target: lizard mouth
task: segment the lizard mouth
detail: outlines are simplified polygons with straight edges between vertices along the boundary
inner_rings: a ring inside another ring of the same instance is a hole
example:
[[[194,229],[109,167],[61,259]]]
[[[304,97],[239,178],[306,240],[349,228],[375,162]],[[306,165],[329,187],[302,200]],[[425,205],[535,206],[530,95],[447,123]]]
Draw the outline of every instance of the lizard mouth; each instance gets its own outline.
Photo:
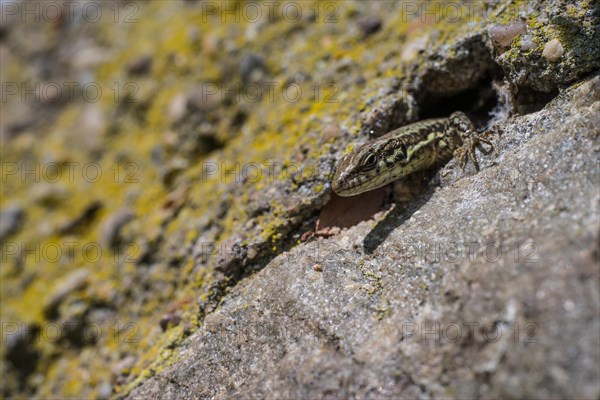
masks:
[[[390,182],[390,177],[385,176],[389,174],[391,176],[392,170],[386,170],[371,176],[365,175],[356,177],[342,184],[336,182],[331,186],[336,194],[343,197],[353,196],[368,191],[376,189],[385,185]]]

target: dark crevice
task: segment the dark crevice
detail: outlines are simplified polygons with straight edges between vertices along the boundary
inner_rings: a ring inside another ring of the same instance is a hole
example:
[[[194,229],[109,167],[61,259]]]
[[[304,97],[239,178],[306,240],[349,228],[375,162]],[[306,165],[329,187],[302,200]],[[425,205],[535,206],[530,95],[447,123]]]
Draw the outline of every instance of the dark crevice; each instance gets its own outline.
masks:
[[[489,119],[489,113],[498,103],[497,97],[492,85],[492,77],[487,77],[477,83],[474,87],[450,96],[441,97],[430,94],[424,97],[419,103],[419,115],[420,119],[436,118],[442,118],[447,117],[453,112],[458,111],[462,111],[469,115],[479,126]]]
[[[541,92],[526,88],[524,88],[519,90],[514,96],[514,102],[515,112],[518,114],[527,114],[539,111],[559,94],[558,87],[549,92]]]
[[[9,334],[5,343],[4,357],[8,364],[9,370],[13,370],[16,374],[21,391],[27,389],[27,381],[29,376],[34,373],[40,360],[41,356],[40,352],[36,345],[40,338],[40,334],[41,328],[39,324],[33,323],[19,326],[15,333]]]
[[[523,89],[518,91],[507,84],[503,85],[497,84],[503,80],[501,76],[494,77],[490,75],[480,81],[471,88],[448,96],[442,96],[431,93],[425,94],[417,102],[419,109],[419,119],[438,118],[444,118],[456,111],[465,112],[478,128],[483,128],[490,120],[492,115],[505,107],[509,116],[508,108],[513,107],[510,113],[524,114],[538,111],[558,95],[558,90],[546,93]],[[364,239],[363,244],[366,254],[372,254],[392,231],[412,216],[414,212],[426,203],[433,193],[433,188],[429,187],[421,193],[418,200],[407,206],[398,204],[392,211],[388,213]],[[509,97],[511,101],[498,101],[502,97]],[[426,175],[432,171],[426,171],[422,173]],[[426,89],[421,91],[427,93]],[[508,102],[512,104],[503,104]]]
[[[419,119],[438,118],[444,118],[456,111],[463,111],[473,120],[476,126],[484,126],[490,119],[490,113],[498,108],[503,108],[499,105],[498,98],[502,96],[511,98],[512,106],[506,104],[506,108],[511,107],[510,114],[523,115],[539,111],[543,108],[559,94],[558,89],[548,92],[541,92],[526,88],[509,88],[507,84],[501,89],[494,87],[494,82],[499,83],[501,79],[488,77],[478,82],[474,87],[451,96],[436,96],[432,94],[425,96],[419,102]],[[499,89],[507,93],[498,93]]]
[[[461,42],[454,50],[455,57],[445,58],[436,63],[424,62],[427,67],[415,82],[419,82],[411,93],[418,107],[418,118],[423,119],[448,117],[453,111],[463,111],[472,119],[477,126],[483,126],[490,120],[492,114],[521,115],[539,111],[560,93],[556,88],[548,92],[541,92],[506,81],[505,73],[494,59],[494,54],[485,46],[485,38],[476,35]]]
[[[425,98],[420,103],[420,117],[423,119],[430,118],[445,117],[455,111],[482,112],[483,109],[490,109],[495,105],[496,101],[495,95],[491,86],[491,80],[480,81],[475,88],[469,89],[452,96],[440,97],[429,96]]]

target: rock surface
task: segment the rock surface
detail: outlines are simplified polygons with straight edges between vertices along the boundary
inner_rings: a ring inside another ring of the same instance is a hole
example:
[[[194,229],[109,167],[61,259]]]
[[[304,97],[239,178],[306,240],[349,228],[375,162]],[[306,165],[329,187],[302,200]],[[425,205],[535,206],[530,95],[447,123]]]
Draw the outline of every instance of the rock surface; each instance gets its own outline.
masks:
[[[283,2],[252,20],[221,11],[250,12],[256,3],[190,1],[98,2],[105,18],[90,24],[88,1],[63,9],[64,19],[20,19],[19,8],[0,25],[0,65],[7,90],[0,120],[2,266],[0,273],[2,398],[207,398],[473,397],[598,398],[599,394],[598,149],[600,12],[596,3],[582,0],[467,2],[363,2]],[[458,109],[471,116],[479,130],[499,126],[494,153],[479,156],[480,172],[470,164],[463,173],[454,162],[360,197],[341,200],[332,194],[330,181],[336,162],[349,148],[414,120],[447,116]],[[98,102],[80,88],[92,84],[103,89]],[[46,2],[26,2],[43,14]]]
[[[596,76],[578,87],[567,91],[539,112],[512,119],[498,140],[496,154],[487,157],[480,174],[447,179],[429,198],[407,208],[396,208],[379,216],[377,222],[363,222],[337,236],[301,245],[275,258],[261,272],[236,287],[217,311],[207,316],[202,327],[179,348],[176,362],[132,391],[127,398],[229,398],[234,397],[299,398],[597,398],[600,392],[598,379],[600,315],[598,235],[599,220],[598,159],[600,128],[600,78]],[[316,262],[322,266],[322,273],[311,268]],[[445,168],[457,169],[453,162]]]

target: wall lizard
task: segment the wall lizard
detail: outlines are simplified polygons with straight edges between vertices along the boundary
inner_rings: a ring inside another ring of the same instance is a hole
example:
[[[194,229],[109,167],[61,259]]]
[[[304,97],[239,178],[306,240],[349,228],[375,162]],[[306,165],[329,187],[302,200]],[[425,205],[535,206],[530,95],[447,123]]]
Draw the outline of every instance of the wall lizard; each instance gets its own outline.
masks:
[[[444,164],[455,156],[463,169],[468,159],[471,159],[477,169],[479,168],[475,154],[475,148],[479,148],[485,155],[493,150],[493,144],[487,139],[478,134],[471,120],[463,112],[454,112],[447,118],[428,119],[399,128],[360,146],[342,157],[337,165],[332,182],[333,191],[340,196],[352,196],[381,187],[395,180],[415,172],[424,170],[434,166]],[[481,142],[491,146],[487,150],[482,147]]]

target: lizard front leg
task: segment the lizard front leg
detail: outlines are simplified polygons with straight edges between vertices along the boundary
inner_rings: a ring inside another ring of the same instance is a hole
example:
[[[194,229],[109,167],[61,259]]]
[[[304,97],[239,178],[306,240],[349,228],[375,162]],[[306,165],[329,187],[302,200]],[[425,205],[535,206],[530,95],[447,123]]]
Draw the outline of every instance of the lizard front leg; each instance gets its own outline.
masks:
[[[456,160],[463,170],[469,158],[473,163],[477,171],[479,171],[479,166],[476,155],[475,150],[477,148],[484,154],[489,154],[494,150],[494,146],[490,140],[484,137],[491,132],[489,130],[482,134],[478,134],[471,120],[462,112],[454,112],[449,118],[449,126],[457,132],[462,141],[462,146],[454,151],[454,157],[458,159]],[[481,143],[488,145],[488,150]]]
[[[463,139],[463,146],[454,151],[454,156],[463,171],[469,158],[473,163],[477,171],[479,171],[479,166],[476,155],[475,150],[477,148],[485,155],[490,154],[494,149],[494,145],[489,139],[485,138],[481,135],[475,134],[470,134]],[[481,143],[487,144],[490,148],[486,149]]]

